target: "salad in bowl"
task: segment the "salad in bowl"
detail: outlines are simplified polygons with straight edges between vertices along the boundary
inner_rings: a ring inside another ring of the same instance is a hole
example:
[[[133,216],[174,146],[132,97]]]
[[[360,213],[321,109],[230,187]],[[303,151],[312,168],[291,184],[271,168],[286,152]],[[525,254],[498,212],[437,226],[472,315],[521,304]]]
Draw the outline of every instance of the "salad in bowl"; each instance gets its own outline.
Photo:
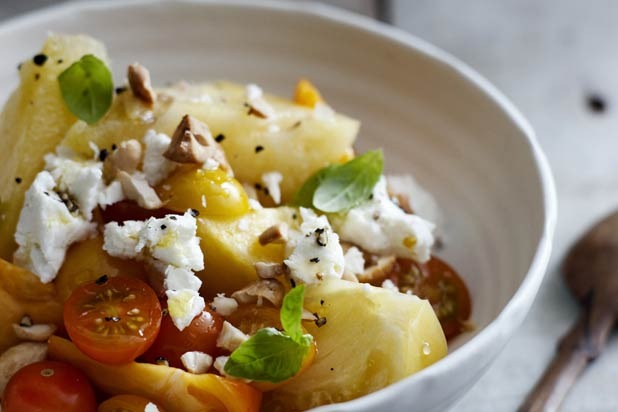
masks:
[[[442,215],[433,197],[409,175],[386,175],[381,148],[359,154],[352,149],[361,123],[335,111],[309,80],[299,80],[291,100],[266,94],[258,85],[217,81],[200,84],[178,83],[154,89],[148,69],[136,62],[128,67],[126,84],[114,85],[104,45],[88,36],[50,35],[41,52],[19,66],[21,83],[4,107],[0,120],[1,140],[0,167],[5,177],[0,187],[0,393],[3,411],[297,411],[369,395],[446,357],[448,341],[470,328],[471,301],[466,285],[454,269],[434,254],[440,242]]]

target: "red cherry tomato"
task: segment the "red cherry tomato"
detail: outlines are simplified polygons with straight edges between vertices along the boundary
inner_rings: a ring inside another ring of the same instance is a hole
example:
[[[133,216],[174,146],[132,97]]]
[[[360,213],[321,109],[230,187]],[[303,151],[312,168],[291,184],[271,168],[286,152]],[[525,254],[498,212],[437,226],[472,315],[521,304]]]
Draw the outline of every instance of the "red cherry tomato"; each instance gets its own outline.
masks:
[[[44,361],[29,365],[19,370],[10,380],[6,387],[2,401],[2,412],[93,412],[97,409],[94,391],[86,376],[78,369],[70,365],[54,361]]]
[[[151,217],[162,218],[169,214],[178,214],[174,211],[166,208],[152,209],[154,210],[144,209],[136,203],[132,201],[121,201],[108,206],[104,209],[99,209],[104,222],[123,222],[129,220],[146,220]]]
[[[147,405],[150,404],[156,406],[159,412],[164,412],[163,409],[151,402],[147,399],[140,396],[126,394],[124,395],[118,395],[108,399],[99,405],[97,412],[144,412]]]
[[[109,278],[103,277],[94,282],[84,283],[74,290],[64,306],[64,325],[71,339],[80,350],[93,359],[103,363],[118,364],[132,361],[145,352],[155,340],[161,324],[161,306],[154,292],[147,284],[140,280],[123,276]]]
[[[465,331],[471,314],[471,298],[467,287],[465,283],[455,270],[442,260],[434,256],[424,264],[419,264],[407,259],[398,259],[390,278],[397,285],[402,292],[410,291],[421,298],[429,300],[432,305],[441,324],[447,339],[451,339]]]
[[[156,363],[164,359],[173,367],[183,368],[180,358],[185,352],[192,351],[198,351],[207,353],[214,357],[218,355],[218,350],[216,346],[216,342],[223,325],[223,321],[222,317],[213,311],[205,309],[200,316],[196,316],[190,325],[180,332],[173,323],[169,315],[163,316],[160,332],[156,339],[150,348],[141,359],[146,362]]]

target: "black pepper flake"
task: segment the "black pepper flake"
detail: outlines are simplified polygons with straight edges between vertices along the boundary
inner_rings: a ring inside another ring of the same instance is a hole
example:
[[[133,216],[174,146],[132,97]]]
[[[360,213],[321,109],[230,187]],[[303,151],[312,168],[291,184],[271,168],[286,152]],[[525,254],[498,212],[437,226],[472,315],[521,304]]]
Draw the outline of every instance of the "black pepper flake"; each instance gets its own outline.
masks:
[[[320,304],[322,307],[325,302],[322,298],[320,301]]]
[[[62,59],[58,59],[57,62],[57,64],[61,64],[65,61]]]
[[[589,94],[586,99],[589,110],[595,113],[602,113],[606,110],[607,106],[606,100],[601,96],[597,94]]]
[[[259,183],[255,183],[254,186],[255,189],[258,190],[262,190],[262,185]]]
[[[309,261],[313,263],[318,263],[320,261],[319,257],[314,257],[313,259],[312,257]]]
[[[297,214],[295,213],[292,214],[292,219],[295,220],[297,219]]]
[[[261,145],[259,145],[255,147],[255,153],[258,153],[264,150],[264,147]]]
[[[16,177],[15,180],[16,183],[19,184],[22,182],[22,178],[20,177]]]
[[[315,230],[316,236],[316,242],[319,246],[324,247],[326,247],[328,242],[328,234],[325,230],[325,228],[318,228]]]
[[[369,200],[372,200],[374,196],[372,192],[369,196]]]
[[[193,217],[195,217],[199,216],[199,211],[195,209],[190,209],[190,212]]]
[[[168,217],[172,220],[177,220],[176,216],[170,216]]]
[[[38,66],[43,66],[46,62],[48,60],[48,56],[44,54],[38,54],[33,57],[33,63]]]
[[[215,141],[219,143],[223,141],[225,138],[226,137],[222,134],[220,133],[215,137]]]
[[[38,73],[36,73],[34,77],[35,81],[40,79],[40,74]]]
[[[98,157],[101,162],[105,161],[109,153],[107,149],[102,149],[99,153]]]
[[[270,195],[269,194],[269,192],[268,188],[264,188],[264,189],[263,191],[266,196]]]
[[[43,193],[47,196],[49,196],[49,192],[48,193],[47,191]]]
[[[167,226],[164,224],[163,223],[160,227],[161,230],[163,230],[167,229]]]
[[[121,317],[117,316],[107,316],[103,319],[108,322],[112,321],[113,322],[119,322],[121,319]]]
[[[314,322],[318,328],[319,328],[323,326],[327,323],[327,318],[325,317],[321,317],[317,314],[319,313],[313,313],[314,319],[315,317]]]
[[[23,63],[19,63],[17,67],[18,71],[21,70],[21,69],[23,65]]]
[[[296,287],[296,283],[294,279],[291,278],[289,279],[291,287],[294,288]]]
[[[334,371],[334,368],[331,367],[330,370],[333,371]]]
[[[109,277],[107,275],[103,275],[96,279],[95,284],[98,285],[104,285],[109,279]]]
[[[162,311],[162,316],[168,316],[169,312],[170,311],[166,308],[165,307]]]
[[[117,150],[117,146],[116,144],[112,144],[111,147],[112,151],[113,151]]]
[[[119,95],[127,91],[127,87],[123,86],[122,87],[118,87],[115,89],[115,93],[118,95]]]

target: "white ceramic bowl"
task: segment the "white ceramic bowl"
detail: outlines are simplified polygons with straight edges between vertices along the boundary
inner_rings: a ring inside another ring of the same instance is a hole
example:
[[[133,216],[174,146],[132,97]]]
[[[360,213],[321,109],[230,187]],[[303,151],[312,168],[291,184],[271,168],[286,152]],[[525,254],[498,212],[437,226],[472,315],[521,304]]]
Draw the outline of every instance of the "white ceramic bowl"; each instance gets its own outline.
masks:
[[[549,256],[556,213],[554,186],[549,168],[528,124],[510,103],[483,78],[450,56],[416,38],[395,29],[349,13],[314,4],[237,1],[103,1],[67,4],[14,19],[0,26],[0,46],[3,57],[0,67],[0,93],[4,98],[17,82],[16,63],[32,56],[41,45],[48,31],[88,33],[104,41],[112,58],[117,81],[121,81],[126,64],[138,60],[149,68],[156,83],[180,79],[201,80],[225,78],[242,82],[255,82],[267,89],[289,96],[296,80],[303,75],[315,82],[334,108],[362,120],[360,149],[384,147],[389,171],[411,172],[434,193],[447,214],[447,246],[442,255],[465,276],[473,296],[475,331],[453,343],[449,356],[423,371],[378,392],[350,402],[322,407],[319,411],[443,411],[462,395],[481,375],[522,322],[539,288]]]

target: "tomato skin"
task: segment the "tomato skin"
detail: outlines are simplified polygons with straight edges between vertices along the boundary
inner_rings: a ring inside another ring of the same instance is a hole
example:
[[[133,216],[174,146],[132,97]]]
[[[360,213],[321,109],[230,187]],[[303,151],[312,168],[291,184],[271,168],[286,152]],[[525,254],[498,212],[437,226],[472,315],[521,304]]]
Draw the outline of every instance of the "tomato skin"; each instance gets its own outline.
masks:
[[[27,366],[19,370],[11,379],[6,387],[2,401],[2,412],[95,412],[97,408],[94,391],[87,377],[78,369],[65,363],[53,361],[42,361]]]
[[[433,255],[430,260],[422,265],[407,259],[398,259],[395,268],[391,274],[391,279],[399,288],[403,292],[409,291],[423,299],[427,299],[432,305],[441,324],[447,339],[451,339],[465,331],[471,314],[471,299],[467,286],[459,274],[450,266],[450,265]]]
[[[180,332],[173,323],[169,315],[163,316],[159,334],[150,348],[140,359],[146,362],[157,363],[158,358],[165,358],[171,367],[184,368],[180,358],[186,351],[198,351],[203,352],[215,357],[219,354],[216,342],[223,325],[223,318],[217,313],[206,308],[201,315],[196,317],[189,326]]]
[[[124,395],[118,395],[108,399],[99,405],[97,412],[144,412],[146,406],[151,403],[148,399],[135,395],[126,394]],[[164,412],[163,409],[156,405],[159,412]]]
[[[162,317],[160,304],[154,291],[145,283],[139,279],[122,276],[118,276],[82,284],[74,291],[64,305],[64,325],[71,339],[82,352],[95,360],[103,363],[116,364],[131,362],[146,351],[154,341],[159,331]]]
[[[146,220],[151,217],[162,218],[169,214],[177,214],[174,211],[166,208],[162,208],[150,210],[143,208],[133,201],[124,200],[108,206],[104,209],[100,209],[101,217],[105,223],[112,222],[123,222],[129,220]]]

